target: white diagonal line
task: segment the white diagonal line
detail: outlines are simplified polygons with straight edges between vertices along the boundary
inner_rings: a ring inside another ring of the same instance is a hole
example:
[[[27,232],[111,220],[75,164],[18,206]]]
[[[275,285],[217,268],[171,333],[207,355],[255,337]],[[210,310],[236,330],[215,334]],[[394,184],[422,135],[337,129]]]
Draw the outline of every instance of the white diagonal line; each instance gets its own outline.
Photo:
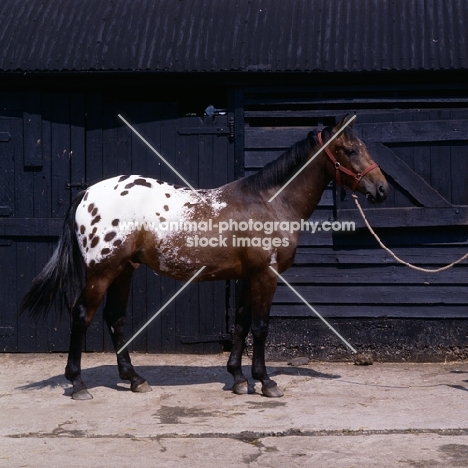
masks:
[[[318,318],[322,320],[346,345],[350,348],[352,352],[356,354],[357,350],[335,329],[332,325],[328,323],[314,307],[308,303],[306,299],[295,289],[269,264],[269,267],[290,289],[308,308],[318,316]]]
[[[352,116],[340,130],[336,132],[332,138],[328,141],[313,155],[311,159],[304,164],[272,197],[267,201],[270,202],[276,198],[299,174],[325,149],[356,117],[356,115]]]
[[[152,151],[180,178],[200,199],[202,199],[201,195],[197,192],[195,188],[172,166],[150,143],[127,121],[122,115],[118,114],[118,117],[138,136],[148,147]]]
[[[177,291],[150,319],[143,325],[121,349],[117,351],[117,355],[126,348],[145,328],[165,309],[184,289],[197,277],[206,266],[202,266],[192,277],[188,282],[184,284],[182,288]]]

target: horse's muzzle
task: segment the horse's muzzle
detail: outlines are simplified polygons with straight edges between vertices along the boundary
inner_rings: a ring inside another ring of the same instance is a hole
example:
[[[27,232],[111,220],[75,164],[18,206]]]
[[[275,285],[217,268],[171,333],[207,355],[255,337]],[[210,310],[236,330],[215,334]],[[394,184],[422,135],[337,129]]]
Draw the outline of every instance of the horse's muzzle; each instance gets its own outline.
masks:
[[[389,190],[388,184],[384,183],[379,183],[375,188],[375,193],[367,192],[366,191],[366,196],[367,200],[371,203],[381,203],[387,198]]]

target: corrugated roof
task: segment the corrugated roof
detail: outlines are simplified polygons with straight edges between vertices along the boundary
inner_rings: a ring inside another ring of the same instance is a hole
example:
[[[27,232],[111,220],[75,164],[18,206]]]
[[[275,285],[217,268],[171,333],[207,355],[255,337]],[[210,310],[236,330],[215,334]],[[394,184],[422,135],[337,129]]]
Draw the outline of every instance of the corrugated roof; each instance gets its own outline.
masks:
[[[1,0],[0,8],[0,71],[88,71],[92,70],[105,71],[117,70],[185,72],[190,71],[306,71],[346,71],[468,69],[468,0],[154,0]]]

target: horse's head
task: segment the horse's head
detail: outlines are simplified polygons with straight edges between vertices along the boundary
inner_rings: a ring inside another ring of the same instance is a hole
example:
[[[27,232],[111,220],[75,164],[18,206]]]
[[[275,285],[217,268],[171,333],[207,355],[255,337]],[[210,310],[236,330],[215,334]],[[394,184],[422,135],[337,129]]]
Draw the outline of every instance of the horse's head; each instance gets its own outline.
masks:
[[[371,203],[376,203],[384,201],[388,194],[388,184],[380,169],[372,159],[365,145],[356,135],[352,129],[352,121],[343,131],[342,128],[346,125],[347,117],[346,115],[335,127],[326,127],[317,135],[319,143],[322,145],[331,139],[335,134],[339,133],[324,150],[329,160],[327,167],[332,178],[341,186],[348,186],[353,192],[358,191],[366,196]]]

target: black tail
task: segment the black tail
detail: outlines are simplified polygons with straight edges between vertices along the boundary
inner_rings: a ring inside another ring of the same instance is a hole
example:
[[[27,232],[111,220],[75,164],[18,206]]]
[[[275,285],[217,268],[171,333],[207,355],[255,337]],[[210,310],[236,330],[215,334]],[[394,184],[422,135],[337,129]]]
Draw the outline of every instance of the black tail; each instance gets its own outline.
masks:
[[[39,275],[33,281],[20,306],[20,313],[28,312],[31,317],[36,319],[46,316],[52,308],[58,308],[61,314],[65,308],[70,311],[81,292],[83,281],[83,263],[75,233],[75,216],[76,210],[84,195],[84,191],[79,193],[73,201],[68,211],[64,222],[62,235],[51,258]]]

